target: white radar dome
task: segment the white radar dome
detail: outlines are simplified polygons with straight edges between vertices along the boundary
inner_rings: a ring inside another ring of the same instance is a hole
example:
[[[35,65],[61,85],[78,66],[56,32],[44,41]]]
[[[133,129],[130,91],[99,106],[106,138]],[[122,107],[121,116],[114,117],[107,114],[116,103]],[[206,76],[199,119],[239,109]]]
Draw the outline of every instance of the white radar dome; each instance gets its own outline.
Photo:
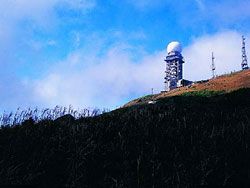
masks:
[[[176,41],[172,41],[174,42],[169,43],[167,47],[167,53],[176,52],[182,53],[180,52],[182,52],[182,48],[180,43]]]

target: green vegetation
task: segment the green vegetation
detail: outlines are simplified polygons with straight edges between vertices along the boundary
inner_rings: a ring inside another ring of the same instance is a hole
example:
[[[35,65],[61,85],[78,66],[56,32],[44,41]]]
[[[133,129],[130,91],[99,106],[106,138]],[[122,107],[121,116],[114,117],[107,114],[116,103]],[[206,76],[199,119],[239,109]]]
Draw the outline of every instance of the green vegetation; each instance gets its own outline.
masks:
[[[138,98],[138,102],[146,102],[150,100],[151,100],[151,98],[155,95],[148,95]]]
[[[238,187],[250,187],[250,153],[249,149],[250,143],[250,89],[242,89],[235,92],[208,97],[202,97],[205,95],[177,96],[163,99],[152,105],[139,105],[120,109],[94,117],[86,117],[75,120],[70,114],[54,120],[43,120],[37,123],[31,119],[27,120],[20,125],[9,127],[1,127],[0,132],[0,185],[32,185],[42,187],[120,187],[136,188],[143,187],[198,187],[202,186],[213,187],[229,186]]]
[[[223,94],[226,92],[224,91],[216,91],[206,90],[203,90],[199,91],[195,91],[183,93],[181,96],[197,96],[206,97],[210,97]]]

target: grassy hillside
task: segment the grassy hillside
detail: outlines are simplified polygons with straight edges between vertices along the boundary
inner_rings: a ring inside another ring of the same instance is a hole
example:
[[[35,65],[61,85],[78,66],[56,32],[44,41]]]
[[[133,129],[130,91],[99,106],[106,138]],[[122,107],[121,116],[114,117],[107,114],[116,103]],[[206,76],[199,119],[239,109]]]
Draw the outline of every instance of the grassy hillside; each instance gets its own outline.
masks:
[[[31,119],[26,121],[20,126],[0,128],[0,185],[31,185],[43,187],[126,187],[130,188],[135,187],[198,187],[202,185],[211,186],[232,186],[249,187],[250,183],[250,98],[250,89],[242,89],[230,93],[225,94],[217,93],[195,93],[159,99],[156,104],[144,104],[120,109],[95,117],[75,120],[72,116],[65,116],[53,121],[45,120],[35,124]]]
[[[153,95],[148,95],[148,96],[133,100],[124,105],[126,107],[146,103],[150,101],[155,101],[164,98],[173,96],[184,95],[187,93],[193,92],[197,93],[201,92],[223,93],[227,93],[243,88],[250,88],[250,69],[246,70],[236,72],[229,74],[219,76],[209,80],[204,80],[196,82],[195,82],[191,85],[174,89],[170,91],[157,94]]]

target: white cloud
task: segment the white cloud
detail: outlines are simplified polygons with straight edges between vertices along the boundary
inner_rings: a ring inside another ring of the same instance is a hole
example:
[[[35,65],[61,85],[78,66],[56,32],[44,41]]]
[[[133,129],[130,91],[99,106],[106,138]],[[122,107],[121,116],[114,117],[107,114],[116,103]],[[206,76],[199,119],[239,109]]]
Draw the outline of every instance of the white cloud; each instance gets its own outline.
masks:
[[[8,1],[2,1],[0,5],[0,11],[1,19],[6,21],[7,24],[13,24],[17,21],[23,20],[24,19],[28,19],[36,22],[40,24],[44,24],[45,20],[47,22],[53,19],[53,9],[56,3],[56,0],[48,1],[39,0],[35,1],[25,0],[10,0]]]
[[[70,10],[85,12],[95,7],[95,0],[34,0],[7,0],[5,1],[1,1],[0,6],[0,59],[6,58],[7,54],[5,53],[12,53],[12,51],[20,50],[15,46],[22,46],[23,48],[34,47],[35,50],[39,49],[47,45],[55,45],[55,41],[51,40],[47,42],[45,38],[44,44],[40,44],[43,42],[31,38],[40,33],[47,32],[54,29],[58,27],[58,24],[61,20],[58,10],[61,5],[65,11]],[[26,50],[29,51],[29,49]]]
[[[5,109],[14,109],[20,106],[28,106],[35,103],[30,93],[32,89],[30,85],[33,81],[27,80],[24,83],[22,75],[30,71],[21,66],[24,65],[22,61],[22,54],[25,53],[33,55],[39,50],[48,46],[52,47],[58,44],[56,41],[49,37],[43,40],[36,37],[40,33],[50,34],[51,30],[58,29],[58,24],[61,20],[58,10],[62,5],[65,11],[70,11],[74,10],[78,13],[84,13],[87,11],[92,10],[95,6],[95,0],[28,0],[2,0],[0,4],[0,71],[1,75],[0,86],[1,90],[0,97],[3,102],[0,104],[0,110]],[[26,67],[29,61],[34,65],[33,67],[39,67],[33,64],[37,63],[30,55],[30,59],[23,61],[27,61]],[[51,87],[48,91],[47,95],[52,95]],[[29,75],[25,75],[25,77],[29,77]],[[39,104],[39,101],[35,101]]]
[[[215,58],[216,71],[219,75],[224,73],[228,73],[232,71],[237,71],[241,69],[241,34],[237,32],[231,31],[225,31],[227,32],[222,32],[212,35],[208,35],[204,36],[194,39],[192,44],[186,47],[183,52],[186,62],[184,66],[184,74],[185,78],[193,80],[197,80],[210,78],[212,74],[210,70],[211,64],[211,53],[214,52]],[[247,45],[247,51],[250,52],[250,45]],[[249,34],[248,36],[249,40],[250,40]]]
[[[26,19],[26,20],[30,20],[36,23],[37,24],[48,27],[56,19],[56,8],[60,6],[62,6],[67,9],[70,9],[83,12],[87,10],[92,9],[95,7],[95,0],[34,0],[36,1],[30,0],[10,0],[6,1],[1,1],[0,8],[0,20],[4,20],[6,24],[13,24],[18,21]]]
[[[23,80],[18,79],[18,78],[11,74],[5,75],[7,73],[2,73],[1,71],[0,88],[1,92],[0,95],[1,101],[0,108],[0,112],[2,112],[5,110],[9,111],[19,108],[17,107],[22,107],[24,108],[29,107],[34,103],[33,99],[33,95],[31,95],[32,88],[30,86],[30,81],[26,82]]]
[[[34,91],[34,95],[46,106],[53,106],[57,104],[69,106],[67,105],[71,104],[77,107],[95,106],[102,107],[116,107],[136,97],[142,96],[150,93],[153,87],[159,93],[164,87],[163,83],[165,64],[163,60],[166,54],[165,50],[157,52],[153,54],[147,54],[141,59],[136,62],[133,61],[133,55],[142,53],[128,45],[117,44],[112,46],[104,55],[100,57],[93,53],[89,54],[84,50],[80,50],[71,54],[63,61],[58,63],[54,68],[50,70],[48,75],[42,79],[35,82]],[[240,70],[241,56],[241,36],[238,32],[229,31],[219,33],[212,35],[202,36],[194,40],[192,44],[184,48],[183,54],[186,61],[184,69],[184,78],[194,80],[206,79],[211,77],[210,64],[211,66],[211,52],[215,52],[216,62],[215,60],[217,74],[227,73],[236,70]],[[247,50],[250,51],[249,40]]]
[[[150,94],[151,88],[155,87],[155,90],[159,91],[163,88],[164,66],[163,58],[164,54],[161,52],[147,56],[136,63],[133,62],[128,46],[118,45],[109,49],[105,55],[94,60],[97,62],[91,62],[92,66],[79,68],[80,67],[76,65],[80,63],[85,64],[84,60],[83,56],[88,56],[88,54],[83,55],[75,54],[70,54],[68,58],[64,61],[59,63],[58,68],[53,69],[46,77],[40,80],[35,83],[35,96],[43,101],[46,105],[51,106],[58,104],[66,106],[70,104],[77,107],[95,106],[104,107],[115,107],[122,104],[121,101],[125,102],[131,95],[138,96]],[[79,51],[76,53],[84,53],[83,51]],[[92,61],[93,57],[89,57]]]

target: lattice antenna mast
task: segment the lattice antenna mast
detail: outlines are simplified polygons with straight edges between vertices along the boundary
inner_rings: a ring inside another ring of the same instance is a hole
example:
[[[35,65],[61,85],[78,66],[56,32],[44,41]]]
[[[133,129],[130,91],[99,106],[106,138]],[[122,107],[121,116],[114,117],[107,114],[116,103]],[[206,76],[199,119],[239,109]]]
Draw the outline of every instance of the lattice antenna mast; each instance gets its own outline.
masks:
[[[215,61],[214,63],[215,58],[213,52],[212,53],[212,63],[211,67],[212,71],[212,77],[215,78],[215,68],[216,70],[215,65]]]
[[[246,52],[245,43],[245,38],[246,37],[242,36],[242,62],[241,67],[242,65],[242,70],[245,70],[249,68],[248,65]]]

